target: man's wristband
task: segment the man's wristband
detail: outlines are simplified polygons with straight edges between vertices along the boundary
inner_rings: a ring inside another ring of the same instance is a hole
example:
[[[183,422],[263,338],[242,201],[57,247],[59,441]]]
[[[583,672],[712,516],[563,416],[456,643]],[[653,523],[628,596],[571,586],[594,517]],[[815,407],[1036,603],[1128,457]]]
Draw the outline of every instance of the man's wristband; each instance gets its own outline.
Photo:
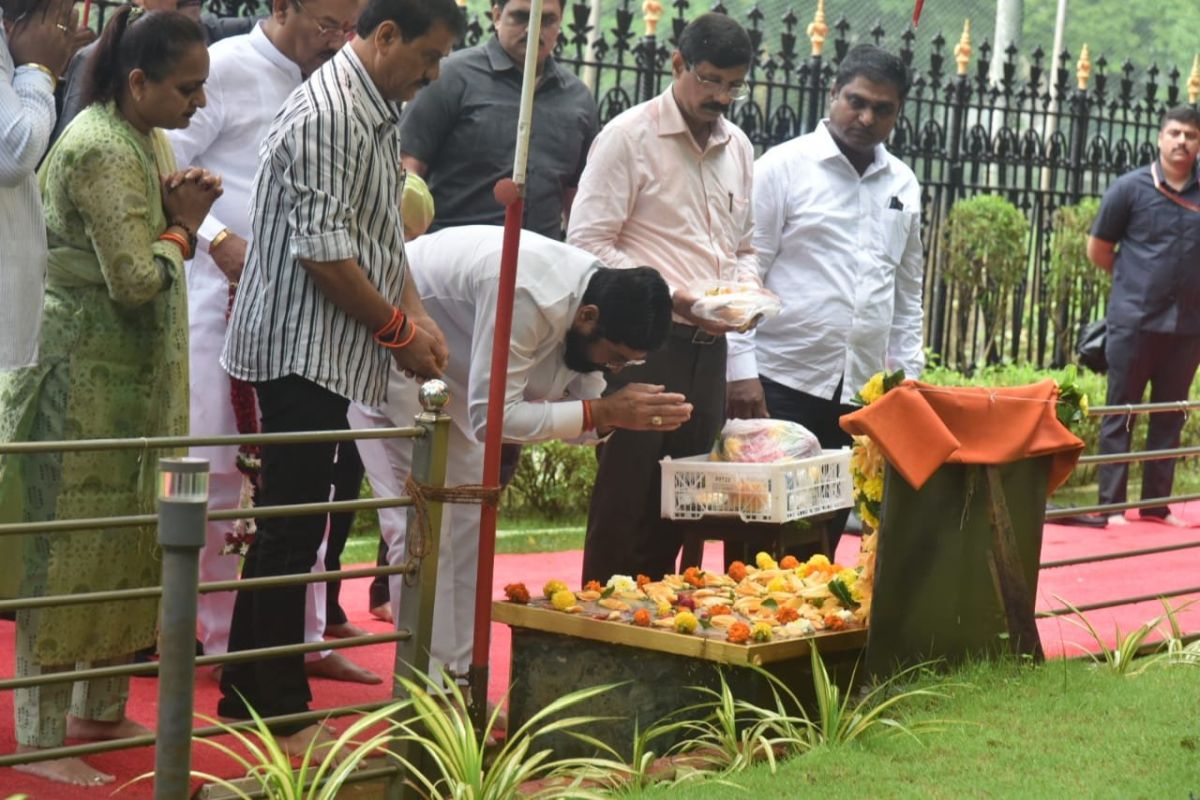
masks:
[[[42,64],[35,62],[27,62],[18,66],[23,67],[29,67],[40,71],[47,75],[52,80],[52,93],[56,90],[58,82],[58,78],[50,68]]]

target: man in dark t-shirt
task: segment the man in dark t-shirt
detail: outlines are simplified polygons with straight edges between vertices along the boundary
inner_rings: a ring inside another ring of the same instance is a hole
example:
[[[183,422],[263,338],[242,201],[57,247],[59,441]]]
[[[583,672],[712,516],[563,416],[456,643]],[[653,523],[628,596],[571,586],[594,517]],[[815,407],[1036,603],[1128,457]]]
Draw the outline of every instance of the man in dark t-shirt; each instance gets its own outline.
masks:
[[[503,224],[505,210],[493,197],[493,184],[512,173],[531,0],[495,0],[492,12],[497,35],[484,44],[456,52],[444,62],[439,80],[419,93],[405,108],[401,120],[401,144],[405,169],[425,177],[435,201],[436,215],[432,230],[471,224]],[[562,22],[562,0],[545,0],[537,59],[537,77],[526,187],[524,228],[561,241],[565,229],[563,218],[568,211],[592,140],[598,129],[598,110],[590,89],[551,57]]]
[[[1200,362],[1200,192],[1196,160],[1200,150],[1200,111],[1182,105],[1165,113],[1158,140],[1159,156],[1150,164],[1121,176],[1106,192],[1088,241],[1088,259],[1114,276],[1107,309],[1108,330],[1106,351],[1109,367],[1107,402],[1110,406],[1140,403],[1149,384],[1151,403],[1187,400],[1191,381]],[[1150,413],[1145,450],[1178,448],[1185,412]],[[1144,462],[1142,500],[1170,496],[1174,473],[1174,458]],[[1101,504],[1126,503],[1127,463],[1100,465],[1099,498]],[[1126,416],[1110,415],[1101,420],[1100,453],[1127,453],[1131,438]],[[1141,518],[1189,528],[1190,523],[1174,515],[1165,504],[1141,509]],[[1127,524],[1123,512],[1108,517],[1109,524]]]

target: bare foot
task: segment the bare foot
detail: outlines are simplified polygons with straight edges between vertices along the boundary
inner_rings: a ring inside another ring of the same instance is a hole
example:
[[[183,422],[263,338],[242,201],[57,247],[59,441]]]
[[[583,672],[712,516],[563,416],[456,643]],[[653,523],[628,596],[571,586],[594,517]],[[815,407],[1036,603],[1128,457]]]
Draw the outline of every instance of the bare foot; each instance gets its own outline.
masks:
[[[390,601],[370,608],[369,613],[377,619],[390,623],[394,621],[393,614]]]
[[[302,758],[311,745],[315,762],[319,762],[325,759],[329,754],[329,750],[336,741],[337,731],[323,724],[315,724],[288,736],[277,736],[276,741],[282,750],[291,758]],[[336,754],[332,757],[335,762],[340,760]]]
[[[111,783],[115,780],[114,776],[95,769],[79,758],[61,758],[25,764],[14,765],[13,770],[56,782],[81,786],[101,786]],[[37,752],[41,748],[18,746],[17,753]]]
[[[1110,526],[1124,526],[1130,523],[1123,513],[1117,513],[1109,516],[1107,521]]]
[[[306,662],[305,666],[306,672],[309,676],[326,678],[332,680],[373,685],[382,683],[383,679],[379,676],[354,663],[339,653],[334,652],[321,660]]]
[[[326,637],[337,638],[345,638],[369,635],[367,631],[352,623],[348,622],[342,624],[330,625],[326,625],[324,633]]]
[[[1169,512],[1165,517],[1159,517],[1151,515],[1143,515],[1139,518],[1143,521],[1147,521],[1162,524],[1176,528],[1185,529],[1193,527],[1193,523],[1187,521]]]
[[[70,715],[67,719],[66,733],[68,738],[91,740],[109,740],[148,735],[153,733],[150,728],[126,718],[111,722],[81,719]]]

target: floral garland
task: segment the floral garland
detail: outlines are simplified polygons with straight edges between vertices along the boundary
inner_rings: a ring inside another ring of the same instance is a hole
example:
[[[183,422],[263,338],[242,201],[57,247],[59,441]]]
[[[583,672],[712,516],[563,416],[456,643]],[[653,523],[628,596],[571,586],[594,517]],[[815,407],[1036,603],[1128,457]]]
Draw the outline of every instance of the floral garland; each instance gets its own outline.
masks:
[[[230,400],[234,410],[238,434],[255,434],[259,432],[257,400],[254,388],[250,383],[230,377]],[[244,444],[239,447],[236,459],[236,467],[243,476],[242,488],[239,500],[240,510],[254,507],[258,478],[261,468],[261,446],[252,444]],[[256,526],[253,518],[235,520],[234,530],[226,534],[221,553],[242,556],[246,554],[255,536]],[[230,284],[227,320],[236,296],[237,284]]]
[[[878,531],[883,493],[884,460],[877,445],[867,436],[854,436],[850,462],[857,514],[862,521],[874,531]],[[884,394],[902,383],[905,377],[903,371],[898,370],[889,374],[879,372],[872,376],[853,398],[851,402],[865,407],[881,398]]]

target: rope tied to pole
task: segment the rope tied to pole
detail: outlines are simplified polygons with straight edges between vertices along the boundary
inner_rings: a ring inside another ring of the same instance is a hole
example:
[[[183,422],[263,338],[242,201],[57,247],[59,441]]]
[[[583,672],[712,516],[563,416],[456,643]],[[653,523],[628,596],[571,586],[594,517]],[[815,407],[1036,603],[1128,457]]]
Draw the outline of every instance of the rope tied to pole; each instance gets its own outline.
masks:
[[[432,548],[433,534],[429,520],[428,502],[466,504],[475,504],[483,506],[498,507],[503,487],[472,484],[443,487],[431,486],[419,483],[410,473],[406,480],[405,491],[412,499],[416,522],[416,535],[406,535],[408,556],[405,566],[404,579],[407,585],[413,585],[417,579],[421,560],[430,554]]]

